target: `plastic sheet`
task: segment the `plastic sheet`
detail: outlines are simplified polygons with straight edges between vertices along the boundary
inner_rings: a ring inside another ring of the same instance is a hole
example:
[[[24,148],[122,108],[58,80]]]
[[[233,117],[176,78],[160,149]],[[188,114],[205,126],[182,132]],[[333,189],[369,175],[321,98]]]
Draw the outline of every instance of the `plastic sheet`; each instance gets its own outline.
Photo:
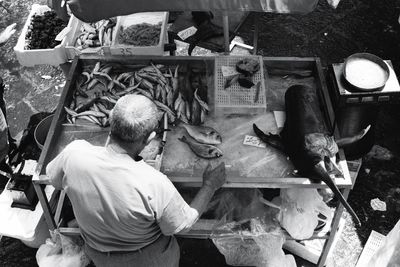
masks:
[[[240,266],[244,265],[249,266],[288,267],[296,266],[293,257],[285,255],[282,249],[285,238],[280,228],[275,219],[277,213],[276,209],[264,205],[260,200],[261,196],[261,192],[256,189],[233,189],[224,191],[218,198],[215,213],[216,217],[222,217],[219,224],[216,225],[211,236],[211,239],[219,250],[225,257],[227,264],[235,266]]]
[[[79,236],[75,238],[69,237],[56,232],[52,234],[52,238],[46,240],[45,244],[41,245],[38,250],[36,254],[36,259],[39,267],[82,267],[86,266],[91,262],[84,252],[82,247],[83,241]]]
[[[287,230],[291,237],[298,240],[307,239],[313,235],[314,231],[318,224],[318,220],[322,220],[317,216],[321,213],[326,218],[322,221],[330,221],[332,218],[332,213],[328,206],[324,203],[322,198],[316,189],[309,189],[292,188],[288,189],[281,189],[280,196],[274,199],[273,202],[280,207],[280,213],[278,217],[281,226]]]

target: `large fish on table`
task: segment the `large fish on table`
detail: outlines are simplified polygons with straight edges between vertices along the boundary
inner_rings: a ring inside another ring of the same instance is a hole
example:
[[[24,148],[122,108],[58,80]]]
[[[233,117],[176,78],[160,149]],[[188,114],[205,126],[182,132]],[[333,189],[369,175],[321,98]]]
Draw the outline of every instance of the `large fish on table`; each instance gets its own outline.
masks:
[[[182,125],[186,130],[189,135],[197,141],[201,143],[206,144],[217,145],[222,143],[222,138],[220,134],[213,128],[208,126],[197,126],[186,124],[182,124]]]
[[[336,155],[338,151],[338,147],[347,145],[359,140],[367,133],[369,127],[363,130],[355,136],[341,139],[336,141],[327,128],[316,90],[310,87],[302,85],[294,85],[289,88],[285,94],[286,121],[280,136],[271,134],[265,134],[253,123],[253,129],[257,136],[265,142],[276,148],[283,148],[300,174],[321,180],[326,183],[340,201],[353,217],[359,225],[360,223],[359,218],[343,196],[329,174],[327,168],[341,173],[336,164]]]
[[[185,136],[181,136],[183,137],[177,139],[181,141],[188,144],[191,150],[198,156],[206,159],[210,159],[214,158],[221,157],[223,154],[221,150],[215,146],[208,144],[199,143],[193,139],[192,138],[188,138]]]

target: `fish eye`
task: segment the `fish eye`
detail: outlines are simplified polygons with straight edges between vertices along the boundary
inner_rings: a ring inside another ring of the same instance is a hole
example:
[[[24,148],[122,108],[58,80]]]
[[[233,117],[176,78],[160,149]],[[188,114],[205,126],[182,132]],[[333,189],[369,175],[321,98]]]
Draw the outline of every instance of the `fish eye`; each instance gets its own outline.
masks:
[[[215,131],[210,131],[210,134],[215,134]]]

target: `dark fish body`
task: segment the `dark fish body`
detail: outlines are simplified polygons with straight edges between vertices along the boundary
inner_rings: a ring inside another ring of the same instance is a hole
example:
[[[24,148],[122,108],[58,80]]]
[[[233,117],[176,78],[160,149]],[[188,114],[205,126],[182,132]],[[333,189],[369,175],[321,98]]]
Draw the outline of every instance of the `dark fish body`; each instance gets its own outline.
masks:
[[[221,157],[223,154],[221,150],[215,146],[212,145],[199,143],[194,140],[190,138],[186,138],[185,136],[181,136],[183,137],[177,139],[189,145],[190,149],[198,156],[206,159],[210,159],[214,158]]]
[[[314,166],[326,157],[332,157],[337,154],[338,148],[333,138],[327,128],[318,97],[314,88],[306,86],[295,85],[290,87],[285,94],[286,119],[284,127],[280,134],[285,147],[285,151],[288,155],[298,171],[301,173],[308,173],[313,170]]]
[[[302,85],[294,85],[289,88],[285,94],[285,101],[286,119],[284,127],[280,135],[282,144],[279,144],[279,136],[270,134],[264,134],[256,125],[252,125],[257,136],[267,143],[276,148],[282,148],[288,155],[293,164],[300,174],[311,177],[325,182],[344,206],[360,225],[359,219],[339,190],[327,171],[325,163],[334,158],[338,151],[338,146],[333,137],[328,130],[322,111],[316,90],[310,87]],[[369,129],[365,129],[362,133],[355,137],[351,138],[347,138],[346,143],[361,139]]]
[[[182,125],[190,136],[197,141],[204,144],[217,145],[222,143],[222,138],[220,134],[213,128],[208,126],[197,126],[186,124],[182,124]]]

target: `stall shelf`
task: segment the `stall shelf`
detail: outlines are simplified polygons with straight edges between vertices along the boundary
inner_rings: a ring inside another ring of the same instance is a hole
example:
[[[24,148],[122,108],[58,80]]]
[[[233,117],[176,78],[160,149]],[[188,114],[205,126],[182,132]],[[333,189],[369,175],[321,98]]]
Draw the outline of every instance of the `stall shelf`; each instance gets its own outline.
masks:
[[[78,138],[84,138],[95,144],[104,144],[104,134],[107,129],[90,126],[77,126],[65,125],[66,117],[64,107],[71,99],[77,79],[84,66],[94,65],[97,61],[118,64],[118,66],[127,67],[137,64],[148,64],[152,62],[169,66],[180,65],[180,71],[188,71],[188,68],[194,68],[204,74],[206,81],[208,93],[208,102],[211,111],[207,118],[206,124],[215,125],[223,120],[228,121],[232,119],[214,113],[214,102],[212,98],[214,87],[215,57],[123,57],[115,56],[111,57],[83,56],[74,60],[73,64],[50,128],[38,165],[33,181],[48,225],[51,230],[58,228],[62,233],[79,234],[79,228],[66,228],[62,221],[61,211],[64,193],[62,193],[57,210],[52,210],[40,184],[48,184],[45,172],[45,167],[62,149],[69,142]],[[242,137],[235,139],[235,131],[231,127],[242,125],[240,135],[254,135],[251,125],[254,121],[265,130],[278,131],[272,111],[284,110],[284,93],[289,86],[295,84],[306,84],[317,89],[325,109],[326,120],[329,125],[333,125],[334,115],[332,104],[319,58],[314,58],[262,57],[266,90],[265,94],[267,109],[266,113],[232,117],[235,123],[227,123],[218,125],[223,128],[222,137],[237,142],[244,142]],[[258,157],[269,162],[259,162],[262,168],[258,169],[253,165],[241,165],[229,154],[229,146],[224,146],[227,151],[226,156],[222,158],[227,164],[227,181],[224,187],[231,188],[328,188],[325,184],[312,182],[306,177],[295,177],[292,173],[293,167],[284,155],[271,148],[257,149],[250,157]],[[188,162],[193,159],[192,154],[186,154],[184,144],[178,144],[175,139],[181,132],[180,126],[173,126],[166,139],[160,168],[178,188],[198,187],[202,184],[201,171],[206,164],[206,160],[198,159],[193,162]],[[326,239],[323,248],[318,260],[317,266],[324,265],[336,235],[343,210],[343,206],[339,204],[335,210],[331,225],[327,232],[314,234],[312,238]],[[338,154],[338,163],[345,176],[334,180],[346,199],[354,183],[358,169],[351,176],[344,153],[341,149]],[[184,237],[201,238],[209,238],[215,220],[200,219],[190,232],[186,233]],[[237,143],[232,143],[240,153],[246,151]],[[240,172],[239,167],[250,172]],[[181,164],[175,165],[174,158]],[[336,138],[339,134],[335,129]],[[213,160],[215,165],[219,160]],[[256,170],[253,174],[250,170]]]

